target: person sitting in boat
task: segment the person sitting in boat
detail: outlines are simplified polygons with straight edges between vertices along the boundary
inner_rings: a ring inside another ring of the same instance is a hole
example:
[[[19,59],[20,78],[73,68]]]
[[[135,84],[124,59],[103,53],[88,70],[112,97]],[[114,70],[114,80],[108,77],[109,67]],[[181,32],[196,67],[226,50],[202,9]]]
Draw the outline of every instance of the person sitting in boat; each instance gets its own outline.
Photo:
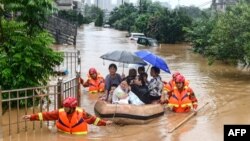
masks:
[[[80,83],[84,86],[82,87],[89,87],[89,93],[93,93],[104,92],[104,89],[105,83],[104,79],[100,74],[99,72],[98,74],[95,68],[91,68],[89,69],[88,78],[86,82],[80,81],[83,83]]]
[[[136,69],[132,68],[128,70],[130,71],[129,72],[127,77],[126,78],[126,79],[130,79],[131,82],[133,82],[133,81],[136,77],[137,76],[137,72]],[[129,85],[130,85],[130,84],[129,83]]]
[[[123,79],[123,80],[118,87],[114,90],[112,98],[112,103],[115,104],[128,104],[130,88],[129,83],[130,82],[126,81],[130,79]]]
[[[169,92],[168,93],[168,99],[160,103],[167,103],[168,105],[172,110],[173,111],[179,113],[185,112],[189,112],[192,108],[195,110],[196,110],[198,106],[197,102],[198,102],[196,97],[193,91],[189,86],[185,86],[185,80],[184,76],[180,74],[176,77],[175,82],[176,86]]]
[[[141,81],[143,81],[147,87],[149,85],[148,76],[149,75],[145,72],[143,73],[142,73],[138,76],[141,77]]]
[[[112,103],[112,99],[115,89],[119,86],[115,84],[112,84],[108,94],[108,98],[107,102],[110,103]],[[106,97],[103,97],[102,100],[106,100]]]
[[[163,87],[163,83],[160,76],[159,77],[160,71],[160,69],[156,67],[151,67],[150,74],[152,77],[152,79],[150,81],[148,86],[149,90],[149,95],[150,99],[153,103],[157,102],[156,103],[160,102],[159,99],[160,101]]]
[[[76,106],[78,105],[78,104],[76,99],[72,97],[67,97],[63,102],[63,108],[56,110],[48,112],[36,113],[38,114],[24,115],[22,118],[25,120],[30,120],[32,121],[37,120],[41,121],[56,120],[56,124],[57,130],[63,132],[63,133],[81,135],[87,134],[88,130],[87,126],[89,125],[87,124],[93,124],[97,126],[104,126],[112,124],[112,121],[106,121],[99,118],[95,116],[93,116],[86,112],[81,108]]]
[[[131,86],[131,91],[145,104],[149,104],[153,101],[150,100],[149,94],[149,90],[147,84],[147,75],[146,73],[142,73],[138,76],[137,76],[133,83],[129,86]]]
[[[147,73],[145,71],[145,67],[143,66],[139,66],[137,70],[139,75],[143,73]]]
[[[124,78],[120,85],[114,90],[112,99],[112,103],[115,104],[128,104],[141,105],[145,104],[131,91],[131,88],[129,84],[131,84],[131,80],[127,78]]]
[[[108,99],[108,93],[110,90],[112,85],[114,84],[118,85],[117,86],[121,83],[122,79],[120,74],[116,73],[117,69],[117,66],[116,65],[112,63],[111,65],[110,63],[108,70],[109,68],[109,73],[105,78],[105,90],[106,102]]]

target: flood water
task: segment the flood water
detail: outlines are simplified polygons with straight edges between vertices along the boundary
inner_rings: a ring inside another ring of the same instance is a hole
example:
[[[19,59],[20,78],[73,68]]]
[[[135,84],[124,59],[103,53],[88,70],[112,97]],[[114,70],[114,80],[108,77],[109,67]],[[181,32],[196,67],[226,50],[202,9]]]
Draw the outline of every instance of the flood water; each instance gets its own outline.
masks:
[[[22,141],[35,141],[54,140],[52,141],[71,140],[83,141],[92,140],[116,140],[123,141],[127,140],[146,141],[202,141],[223,141],[223,124],[250,124],[250,114],[249,110],[250,104],[250,71],[244,68],[225,65],[217,62],[211,66],[207,66],[207,60],[198,54],[193,54],[190,50],[190,46],[186,44],[169,45],[168,43],[157,48],[139,48],[134,41],[131,41],[125,37],[126,33],[112,29],[106,28],[98,28],[91,25],[87,25],[79,28],[78,33],[76,49],[81,50],[81,76],[86,79],[89,67],[95,67],[105,77],[108,73],[108,65],[112,62],[100,59],[100,56],[108,51],[119,50],[127,50],[133,52],[139,50],[146,49],[164,58],[167,62],[169,67],[172,72],[177,71],[181,72],[190,82],[190,84],[199,100],[199,104],[201,108],[198,113],[171,133],[169,131],[185,119],[190,114],[175,114],[167,111],[165,115],[153,121],[148,124],[142,125],[112,126],[104,127],[89,126],[89,134],[86,136],[77,136],[61,134],[47,128],[17,135],[13,135],[9,138],[5,138],[5,140]],[[99,94],[88,94],[82,87],[82,106],[89,112],[94,114],[93,107]],[[74,47],[65,45],[57,47],[61,50],[72,51]],[[162,79],[168,81],[171,77],[171,75],[161,71]],[[116,64],[120,66],[117,73],[122,73],[122,64]],[[129,68],[124,68],[124,73],[127,74]],[[209,103],[203,107],[204,103]]]

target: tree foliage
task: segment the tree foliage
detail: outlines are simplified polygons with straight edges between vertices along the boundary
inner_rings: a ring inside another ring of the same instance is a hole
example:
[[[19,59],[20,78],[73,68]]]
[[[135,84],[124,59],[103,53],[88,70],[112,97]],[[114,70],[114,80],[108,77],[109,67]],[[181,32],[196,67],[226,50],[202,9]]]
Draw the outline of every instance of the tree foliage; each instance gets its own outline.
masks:
[[[249,64],[250,60],[250,5],[246,2],[242,1],[237,4],[232,6],[228,6],[225,12],[217,13],[210,15],[206,15],[202,20],[194,22],[191,28],[184,29],[188,32],[187,36],[190,42],[191,41],[195,51],[201,53],[209,58],[209,63],[212,64],[214,60],[221,60],[226,63],[237,64],[239,61],[245,64]]]
[[[209,13],[203,12],[202,13],[201,19],[200,17],[199,20],[195,20],[190,27],[186,27],[183,29],[187,32],[186,36],[186,40],[190,42],[191,42],[194,52],[197,52],[201,54],[205,55],[207,50],[211,45],[211,33],[217,20],[217,16],[215,16],[211,17],[211,16]]]
[[[147,36],[155,38],[161,42],[166,43],[174,43],[184,41],[185,32],[182,27],[190,27],[192,19],[187,15],[184,10],[174,9],[176,10],[171,11],[166,8],[162,7],[159,2],[154,2],[153,4],[151,0],[142,0],[138,2],[138,8],[133,6],[132,4],[125,4],[119,7],[114,9],[111,13],[109,21],[111,25],[115,28],[121,30],[126,30],[130,32],[141,32],[147,35]]]
[[[41,28],[41,25],[46,22],[46,18],[52,11],[52,0],[3,0],[2,4],[5,5],[0,14],[0,42],[1,40],[0,49],[0,84],[3,89],[11,89],[29,87],[43,85],[47,84],[49,76],[53,75],[53,68],[60,63],[63,59],[61,54],[56,52],[51,49],[54,40],[48,32]],[[8,13],[14,12],[16,16],[11,20],[5,20],[3,12]]]
[[[77,25],[79,26],[85,23],[89,23],[85,17],[83,17],[83,15],[75,10],[59,10],[57,14],[58,17],[72,23]]]
[[[104,13],[102,10],[99,10],[97,13],[97,17],[95,21],[95,26],[99,26],[99,27],[103,25]]]
[[[225,62],[237,64],[238,60],[242,61],[240,62],[248,63],[250,59],[249,53],[250,49],[250,7],[248,4],[244,3],[240,3],[235,6],[231,7],[229,7],[225,13],[221,14],[211,34],[211,39],[212,45],[209,49],[208,55],[216,59],[222,60]]]
[[[95,22],[95,25],[98,26],[102,26],[103,24],[104,15],[104,11],[99,8],[95,6],[93,6],[85,5],[84,12],[85,19],[85,23]]]
[[[114,8],[112,12],[111,10],[109,21],[109,24],[113,26],[115,28],[121,30],[126,30],[130,31],[131,29],[131,27],[134,23],[135,19],[137,16],[137,10],[133,5],[133,4],[124,3],[124,4],[117,8]]]

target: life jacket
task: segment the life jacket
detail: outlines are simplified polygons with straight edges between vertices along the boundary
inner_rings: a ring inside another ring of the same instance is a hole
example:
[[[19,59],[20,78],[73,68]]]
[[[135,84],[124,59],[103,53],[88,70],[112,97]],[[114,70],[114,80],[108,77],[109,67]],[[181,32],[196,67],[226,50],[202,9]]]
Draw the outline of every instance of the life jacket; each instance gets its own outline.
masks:
[[[163,93],[167,93],[171,91],[172,89],[170,85],[170,84],[165,81],[163,81]]]
[[[104,92],[105,84],[103,77],[98,73],[97,75],[97,79],[95,80],[91,78],[89,74],[88,73],[89,88],[89,93],[91,93]]]
[[[184,86],[184,87],[181,93],[178,90],[176,86],[175,86],[172,93],[169,98],[168,105],[170,107],[174,109],[171,109],[175,112],[179,113],[182,112],[189,112],[193,105],[193,104],[189,96],[190,94],[189,88],[188,86]]]
[[[88,131],[87,124],[82,117],[83,113],[83,110],[80,108],[78,106],[72,116],[71,121],[67,118],[67,114],[64,110],[64,108],[59,109],[59,118],[56,122],[57,129],[62,132],[70,134],[77,134],[81,135],[83,134],[87,134]]]

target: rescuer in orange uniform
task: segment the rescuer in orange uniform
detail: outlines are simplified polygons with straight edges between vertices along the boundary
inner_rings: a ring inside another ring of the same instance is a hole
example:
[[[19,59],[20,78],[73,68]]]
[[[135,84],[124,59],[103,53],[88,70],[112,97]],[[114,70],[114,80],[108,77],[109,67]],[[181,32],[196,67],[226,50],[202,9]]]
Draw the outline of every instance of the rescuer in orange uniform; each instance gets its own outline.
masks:
[[[98,73],[97,72],[95,68],[91,68],[89,69],[88,78],[86,82],[83,82],[83,79],[80,79],[80,83],[84,86],[82,87],[89,87],[89,93],[93,93],[104,92],[105,82],[104,78]]]
[[[176,86],[175,81],[175,80],[178,75],[182,75],[180,74],[182,73],[176,72],[172,74],[172,78],[169,82],[163,81],[164,85],[163,86],[163,94],[165,94],[172,90],[174,90],[172,89]],[[189,81],[187,80],[185,80],[184,85],[187,86],[189,85]]]
[[[52,120],[56,120],[56,124],[57,130],[68,134],[79,134],[77,135],[87,134],[88,130],[87,124],[93,124],[97,126],[105,126],[113,123],[111,122],[113,121],[106,121],[99,118],[91,115],[86,112],[81,108],[77,106],[77,101],[76,99],[72,97],[67,97],[63,102],[63,108],[56,110],[48,112],[36,113],[38,114],[24,115],[22,119],[34,121],[35,120],[45,121]]]
[[[176,76],[175,83],[175,85],[172,90],[168,92],[168,99],[161,102],[162,104],[167,103],[170,108],[175,112],[181,113],[182,112],[189,112],[192,108],[195,110],[196,110],[198,105],[197,104],[197,99],[193,91],[190,87],[185,85],[185,80],[184,76],[180,74],[181,75]]]

